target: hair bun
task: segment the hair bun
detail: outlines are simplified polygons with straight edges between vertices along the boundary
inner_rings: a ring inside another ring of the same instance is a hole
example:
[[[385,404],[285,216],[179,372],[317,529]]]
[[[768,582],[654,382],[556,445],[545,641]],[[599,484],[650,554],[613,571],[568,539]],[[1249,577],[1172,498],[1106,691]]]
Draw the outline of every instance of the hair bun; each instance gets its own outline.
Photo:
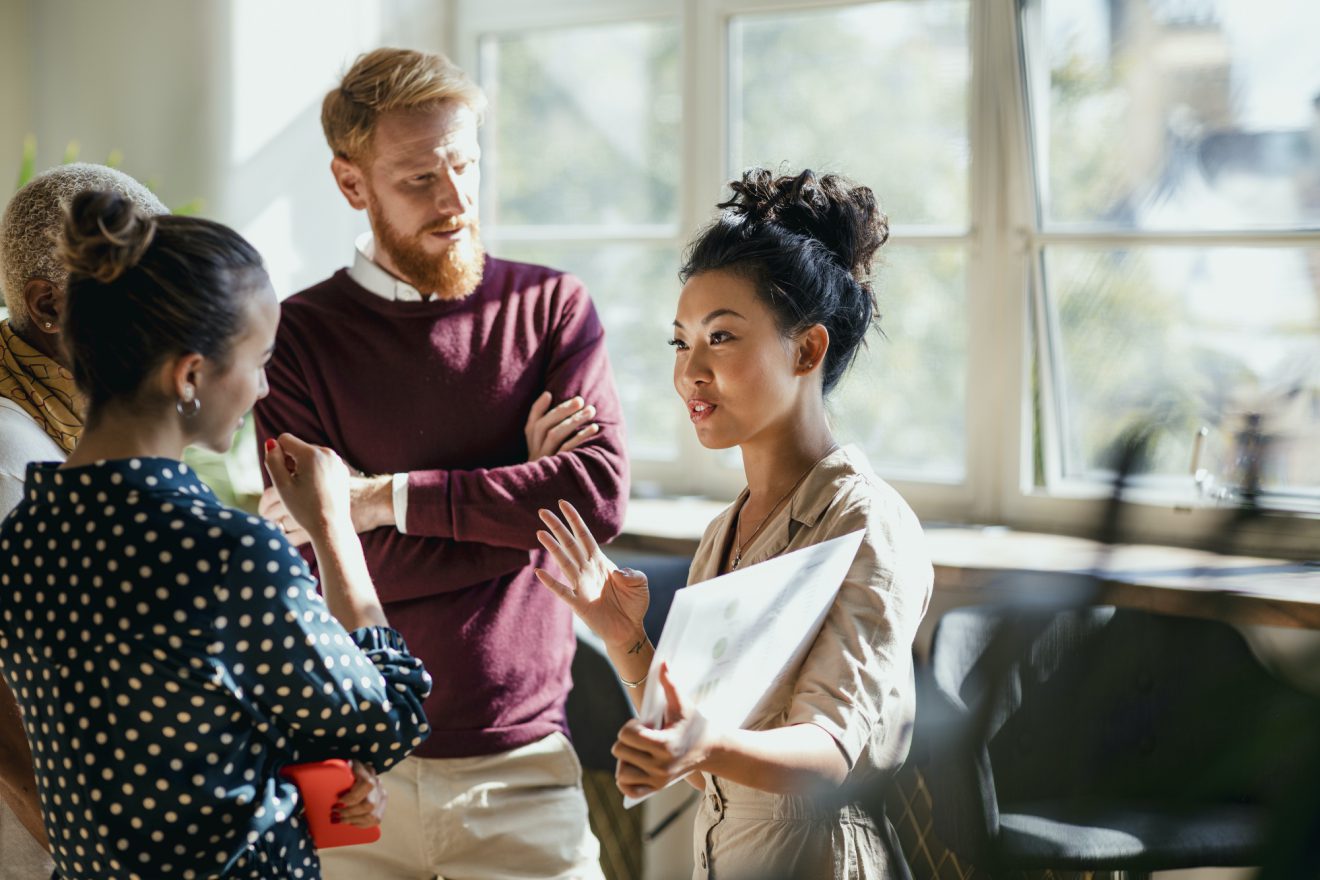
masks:
[[[753,224],[774,223],[788,231],[819,241],[859,283],[866,284],[871,274],[871,266],[875,253],[888,237],[888,218],[880,209],[870,188],[852,183],[841,176],[833,174],[817,175],[808,168],[795,176],[776,176],[766,168],[754,168],[744,173],[741,181],[731,181],[733,197],[718,206]]]
[[[128,198],[110,191],[85,191],[77,195],[68,208],[60,248],[62,258],[71,272],[91,277],[105,285],[113,282],[138,262],[152,241],[156,230],[156,219],[140,211]]]

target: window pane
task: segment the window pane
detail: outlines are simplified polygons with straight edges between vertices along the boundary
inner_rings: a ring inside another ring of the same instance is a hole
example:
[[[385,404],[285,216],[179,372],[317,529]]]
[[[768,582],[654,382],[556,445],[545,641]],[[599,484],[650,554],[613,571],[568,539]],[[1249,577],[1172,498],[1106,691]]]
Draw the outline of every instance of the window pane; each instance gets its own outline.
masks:
[[[671,224],[677,221],[680,103],[678,27],[671,22],[632,22],[620,24],[554,29],[532,34],[486,37],[481,43],[481,80],[493,104],[482,132],[486,224]]]
[[[730,27],[731,173],[753,165],[839,171],[874,189],[893,222],[902,225],[927,223],[963,226],[968,222],[968,168],[967,95],[969,78],[968,3],[964,0],[893,0],[835,9],[735,16]]]
[[[1088,477],[1108,469],[1123,432],[1138,423],[1155,427],[1154,473],[1179,477],[1189,489],[1195,432],[1204,424],[1211,432],[1202,464],[1222,482],[1240,482],[1239,437],[1252,413],[1260,414],[1264,433],[1272,438],[1263,478],[1265,486],[1320,493],[1320,336],[1320,249],[1145,247],[1117,250],[1053,247],[1044,254],[1047,290],[1058,331],[1059,398],[1064,402],[1064,454],[1066,475]]]
[[[1039,28],[1026,28],[1040,40],[1031,53],[1033,114],[1036,125],[1038,171],[1045,221],[1098,223],[1132,229],[1223,229],[1313,225],[1320,222],[1320,55],[1313,46],[1320,29],[1320,4],[1310,0],[1039,0],[1028,6],[1030,16],[1040,13]]]
[[[966,258],[963,248],[886,247],[882,251],[886,262],[878,271],[882,337],[873,334],[850,372],[831,396],[829,406],[840,442],[859,442],[878,471],[893,477],[958,481],[965,475],[965,445],[964,414],[967,327],[965,317]]]
[[[670,461],[678,456],[678,431],[687,418],[686,408],[672,388],[673,351],[667,343],[672,336],[672,324],[680,286],[677,279],[679,255],[676,247],[623,244],[505,244],[492,248],[503,258],[549,265],[571,271],[586,283],[606,331],[606,343],[625,414],[629,454],[635,458]]]

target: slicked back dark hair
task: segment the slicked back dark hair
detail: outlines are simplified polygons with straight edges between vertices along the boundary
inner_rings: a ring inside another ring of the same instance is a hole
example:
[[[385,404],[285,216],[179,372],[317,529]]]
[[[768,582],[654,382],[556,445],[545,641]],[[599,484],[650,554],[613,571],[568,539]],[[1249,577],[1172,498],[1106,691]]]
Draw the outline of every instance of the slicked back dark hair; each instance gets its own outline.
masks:
[[[88,423],[111,401],[134,403],[148,375],[168,357],[196,352],[221,365],[227,364],[233,343],[244,327],[245,308],[252,291],[269,282],[259,254],[243,237],[223,224],[196,217],[147,215],[119,193],[91,190],[77,195],[69,208],[60,249],[69,272],[62,336],[77,385],[88,400]]]

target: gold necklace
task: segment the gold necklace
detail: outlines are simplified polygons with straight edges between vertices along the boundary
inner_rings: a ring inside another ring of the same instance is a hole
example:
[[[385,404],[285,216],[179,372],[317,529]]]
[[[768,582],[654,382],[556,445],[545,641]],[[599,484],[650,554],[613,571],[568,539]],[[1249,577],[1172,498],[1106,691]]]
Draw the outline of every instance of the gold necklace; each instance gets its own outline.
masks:
[[[762,519],[752,534],[745,542],[741,540],[740,535],[742,516],[742,509],[740,508],[735,522],[734,543],[734,553],[730,569],[735,571],[739,567],[743,551],[749,544],[753,542],[773,517],[779,508],[801,485],[812,471],[827,457],[840,447],[835,443],[829,450],[806,469],[792,486],[784,493],[770,510]]]

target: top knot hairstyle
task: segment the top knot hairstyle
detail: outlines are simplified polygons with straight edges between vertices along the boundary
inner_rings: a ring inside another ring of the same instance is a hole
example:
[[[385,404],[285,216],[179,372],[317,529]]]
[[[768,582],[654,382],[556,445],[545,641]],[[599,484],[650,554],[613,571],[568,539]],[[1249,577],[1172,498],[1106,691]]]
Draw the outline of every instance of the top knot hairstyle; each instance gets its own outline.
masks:
[[[725,213],[699,234],[689,249],[679,277],[684,282],[703,272],[721,270],[735,273],[751,281],[776,318],[782,333],[792,337],[819,323],[829,332],[830,343],[823,367],[823,390],[829,394],[846,372],[869,330],[878,323],[878,308],[870,277],[875,254],[888,238],[888,218],[879,208],[872,190],[834,174],[817,175],[809,169],[795,175],[776,176],[765,168],[754,168],[730,184],[734,196],[718,205]]]
[[[199,353],[224,368],[233,342],[245,326],[245,308],[251,292],[269,283],[259,254],[244,238],[222,224],[195,217],[149,215],[118,192],[90,191],[77,194],[67,211],[59,250],[69,273],[62,333],[76,383],[88,400],[88,422],[109,402],[135,402],[148,375],[170,356]]]
[[[138,263],[155,236],[156,218],[136,210],[131,202],[110,192],[90,192],[76,198],[74,204],[78,207],[67,216],[64,233],[60,241],[60,255],[70,274],[80,274],[106,285],[110,284]]]

